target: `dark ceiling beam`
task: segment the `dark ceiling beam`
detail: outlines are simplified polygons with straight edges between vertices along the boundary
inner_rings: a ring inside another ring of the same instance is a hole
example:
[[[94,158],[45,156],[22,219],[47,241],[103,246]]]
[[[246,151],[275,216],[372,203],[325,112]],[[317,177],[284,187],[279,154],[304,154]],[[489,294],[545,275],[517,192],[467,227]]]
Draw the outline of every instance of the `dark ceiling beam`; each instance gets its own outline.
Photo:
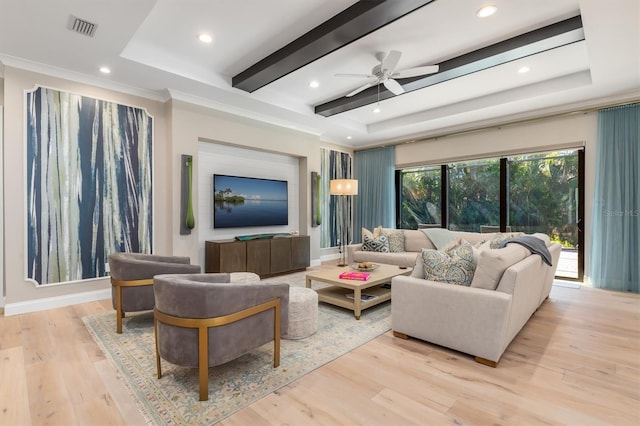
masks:
[[[431,75],[397,80],[407,92],[418,90],[439,83],[456,78],[542,52],[584,40],[584,33],[580,15],[573,17],[491,45],[445,61],[439,64],[439,72]],[[380,84],[379,95],[377,85],[351,97],[341,97],[316,106],[315,113],[326,117],[344,112],[395,96]]]
[[[232,77],[232,86],[250,92],[254,91],[332,52],[349,44],[430,3],[436,0],[360,0],[348,8],[316,27],[297,39],[238,74]]]

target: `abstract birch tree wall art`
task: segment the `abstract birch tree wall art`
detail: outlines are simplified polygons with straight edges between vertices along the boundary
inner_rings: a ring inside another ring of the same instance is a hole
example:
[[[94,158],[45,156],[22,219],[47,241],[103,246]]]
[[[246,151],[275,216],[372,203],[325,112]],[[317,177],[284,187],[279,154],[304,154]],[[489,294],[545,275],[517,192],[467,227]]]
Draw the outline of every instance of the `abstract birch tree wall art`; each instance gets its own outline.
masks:
[[[75,281],[106,276],[105,266],[109,253],[122,251],[152,253],[152,159],[153,118],[142,109],[42,87],[26,93],[27,141],[27,277],[40,285]]]

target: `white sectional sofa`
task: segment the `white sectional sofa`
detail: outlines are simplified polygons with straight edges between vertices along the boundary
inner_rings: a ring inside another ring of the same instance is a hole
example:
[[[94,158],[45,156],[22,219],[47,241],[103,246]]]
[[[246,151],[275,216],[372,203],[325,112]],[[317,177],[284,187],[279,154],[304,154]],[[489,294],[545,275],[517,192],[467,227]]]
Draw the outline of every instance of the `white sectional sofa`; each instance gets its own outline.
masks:
[[[476,361],[495,367],[509,344],[533,314],[549,295],[561,250],[560,244],[544,241],[551,256],[552,266],[547,265],[540,255],[530,253],[527,248],[509,243],[505,248],[492,250],[478,256],[474,279],[471,286],[450,284],[424,279],[421,262],[415,262],[423,248],[436,249],[430,239],[420,230],[404,230],[406,252],[396,253],[383,253],[363,251],[361,245],[353,245],[348,248],[349,260],[357,262],[368,261],[406,266],[417,266],[410,276],[397,276],[392,281],[392,328],[395,336],[403,338],[413,337],[476,356]],[[455,235],[478,247],[482,241],[491,240],[496,234],[454,232]],[[495,289],[481,288],[474,286],[476,278],[489,276],[498,281]],[[501,265],[508,265],[503,271]]]

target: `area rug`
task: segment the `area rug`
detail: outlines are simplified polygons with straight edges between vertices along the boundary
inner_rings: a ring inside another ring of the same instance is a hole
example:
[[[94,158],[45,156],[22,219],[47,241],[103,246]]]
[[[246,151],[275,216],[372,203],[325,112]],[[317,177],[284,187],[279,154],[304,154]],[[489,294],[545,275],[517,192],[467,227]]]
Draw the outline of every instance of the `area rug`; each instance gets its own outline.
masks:
[[[321,303],[319,307],[318,332],[303,340],[281,340],[281,362],[279,368],[273,368],[273,344],[269,343],[253,352],[221,366],[209,369],[209,401],[198,401],[197,369],[179,367],[162,360],[163,377],[157,380],[152,313],[130,314],[123,321],[123,334],[116,334],[115,312],[83,317],[85,325],[108,359],[112,361],[148,423],[163,425],[209,425],[219,421],[259,399],[378,336],[390,329],[390,302],[365,310],[359,321],[355,320],[353,312]],[[286,282],[291,285],[304,286],[304,272],[268,280]]]

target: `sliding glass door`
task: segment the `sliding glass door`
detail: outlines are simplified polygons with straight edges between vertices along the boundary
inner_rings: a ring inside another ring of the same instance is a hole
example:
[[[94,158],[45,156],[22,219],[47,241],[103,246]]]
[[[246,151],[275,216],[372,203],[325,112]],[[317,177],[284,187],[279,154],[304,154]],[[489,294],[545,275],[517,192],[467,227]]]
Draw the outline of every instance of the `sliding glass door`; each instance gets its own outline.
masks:
[[[552,240],[563,245],[561,259],[556,273],[558,277],[579,279],[579,226],[580,222],[579,193],[579,158],[577,150],[572,150],[512,157],[508,158],[508,203],[509,207],[508,222],[513,230],[529,233],[540,232],[549,235]]]
[[[544,233],[564,247],[557,270],[557,278],[583,280],[583,244],[584,238],[582,230],[584,178],[584,150],[578,149],[461,162],[398,171],[397,180],[399,197],[398,204],[398,227],[408,229],[423,227],[439,226],[453,230],[477,232],[520,231],[527,233]]]
[[[500,159],[491,159],[469,162],[448,164],[449,209],[448,228],[455,231],[481,232],[486,227],[499,227],[500,223]]]

